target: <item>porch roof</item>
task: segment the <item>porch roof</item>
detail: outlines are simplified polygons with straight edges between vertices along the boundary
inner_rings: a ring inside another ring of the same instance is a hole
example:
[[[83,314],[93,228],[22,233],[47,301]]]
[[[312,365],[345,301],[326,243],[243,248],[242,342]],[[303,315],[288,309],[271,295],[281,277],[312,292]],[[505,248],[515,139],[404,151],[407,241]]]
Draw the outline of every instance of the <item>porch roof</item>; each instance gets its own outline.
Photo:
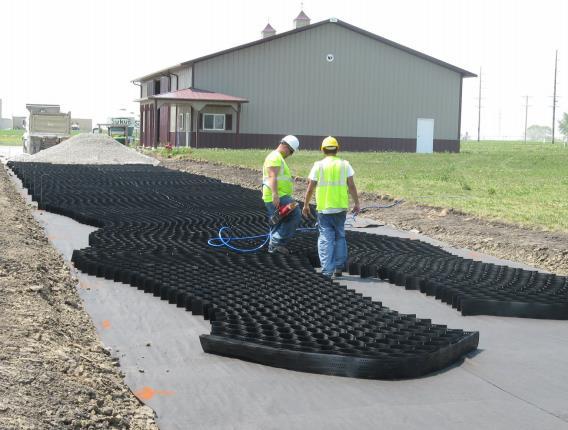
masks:
[[[149,96],[147,99],[184,101],[197,102],[216,102],[239,103],[248,103],[247,99],[239,97],[211,91],[194,88],[188,88],[157,95]]]

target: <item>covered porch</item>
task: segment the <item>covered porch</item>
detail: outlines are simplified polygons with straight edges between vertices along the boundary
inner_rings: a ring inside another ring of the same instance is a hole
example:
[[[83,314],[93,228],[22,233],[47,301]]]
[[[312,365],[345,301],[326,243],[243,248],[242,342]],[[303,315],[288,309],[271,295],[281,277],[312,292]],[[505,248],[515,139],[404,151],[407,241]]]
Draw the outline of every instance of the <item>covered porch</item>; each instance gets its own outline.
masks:
[[[212,91],[189,88],[152,96],[140,100],[140,124],[141,144],[146,147],[155,147],[169,144],[173,146],[200,147],[217,146],[224,143],[233,146],[239,146],[241,105],[249,101],[246,99]]]

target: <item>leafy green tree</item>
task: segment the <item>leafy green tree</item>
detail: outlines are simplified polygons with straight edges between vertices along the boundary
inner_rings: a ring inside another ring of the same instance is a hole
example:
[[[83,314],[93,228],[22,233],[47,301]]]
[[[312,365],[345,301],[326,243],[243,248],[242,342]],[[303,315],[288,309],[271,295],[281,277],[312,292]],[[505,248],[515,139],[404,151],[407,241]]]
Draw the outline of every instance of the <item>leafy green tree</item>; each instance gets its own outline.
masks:
[[[565,140],[568,141],[568,113],[565,112],[562,118],[558,121],[559,129],[560,133],[563,135]]]
[[[527,139],[533,141],[551,141],[552,131],[551,127],[547,126],[536,125],[532,125],[527,128]]]

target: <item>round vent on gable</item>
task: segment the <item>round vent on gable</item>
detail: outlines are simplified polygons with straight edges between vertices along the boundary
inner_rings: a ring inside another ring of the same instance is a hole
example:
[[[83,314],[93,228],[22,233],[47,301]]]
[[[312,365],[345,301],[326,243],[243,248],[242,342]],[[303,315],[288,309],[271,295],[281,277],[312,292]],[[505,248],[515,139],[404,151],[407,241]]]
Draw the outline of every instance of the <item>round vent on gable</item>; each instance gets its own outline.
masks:
[[[327,54],[326,57],[327,62],[331,62],[330,63],[334,61],[334,55],[330,53],[331,54]]]

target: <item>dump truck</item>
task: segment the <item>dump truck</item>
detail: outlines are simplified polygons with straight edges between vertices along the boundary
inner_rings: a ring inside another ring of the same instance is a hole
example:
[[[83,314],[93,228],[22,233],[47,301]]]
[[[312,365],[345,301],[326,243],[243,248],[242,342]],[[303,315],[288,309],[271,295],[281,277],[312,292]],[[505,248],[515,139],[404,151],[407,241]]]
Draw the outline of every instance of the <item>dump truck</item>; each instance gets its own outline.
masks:
[[[27,104],[26,107],[30,113],[26,125],[26,131],[23,137],[23,148],[25,153],[34,154],[42,150],[53,146],[68,138],[71,133],[71,112],[65,113],[60,112],[60,105],[32,104]]]

